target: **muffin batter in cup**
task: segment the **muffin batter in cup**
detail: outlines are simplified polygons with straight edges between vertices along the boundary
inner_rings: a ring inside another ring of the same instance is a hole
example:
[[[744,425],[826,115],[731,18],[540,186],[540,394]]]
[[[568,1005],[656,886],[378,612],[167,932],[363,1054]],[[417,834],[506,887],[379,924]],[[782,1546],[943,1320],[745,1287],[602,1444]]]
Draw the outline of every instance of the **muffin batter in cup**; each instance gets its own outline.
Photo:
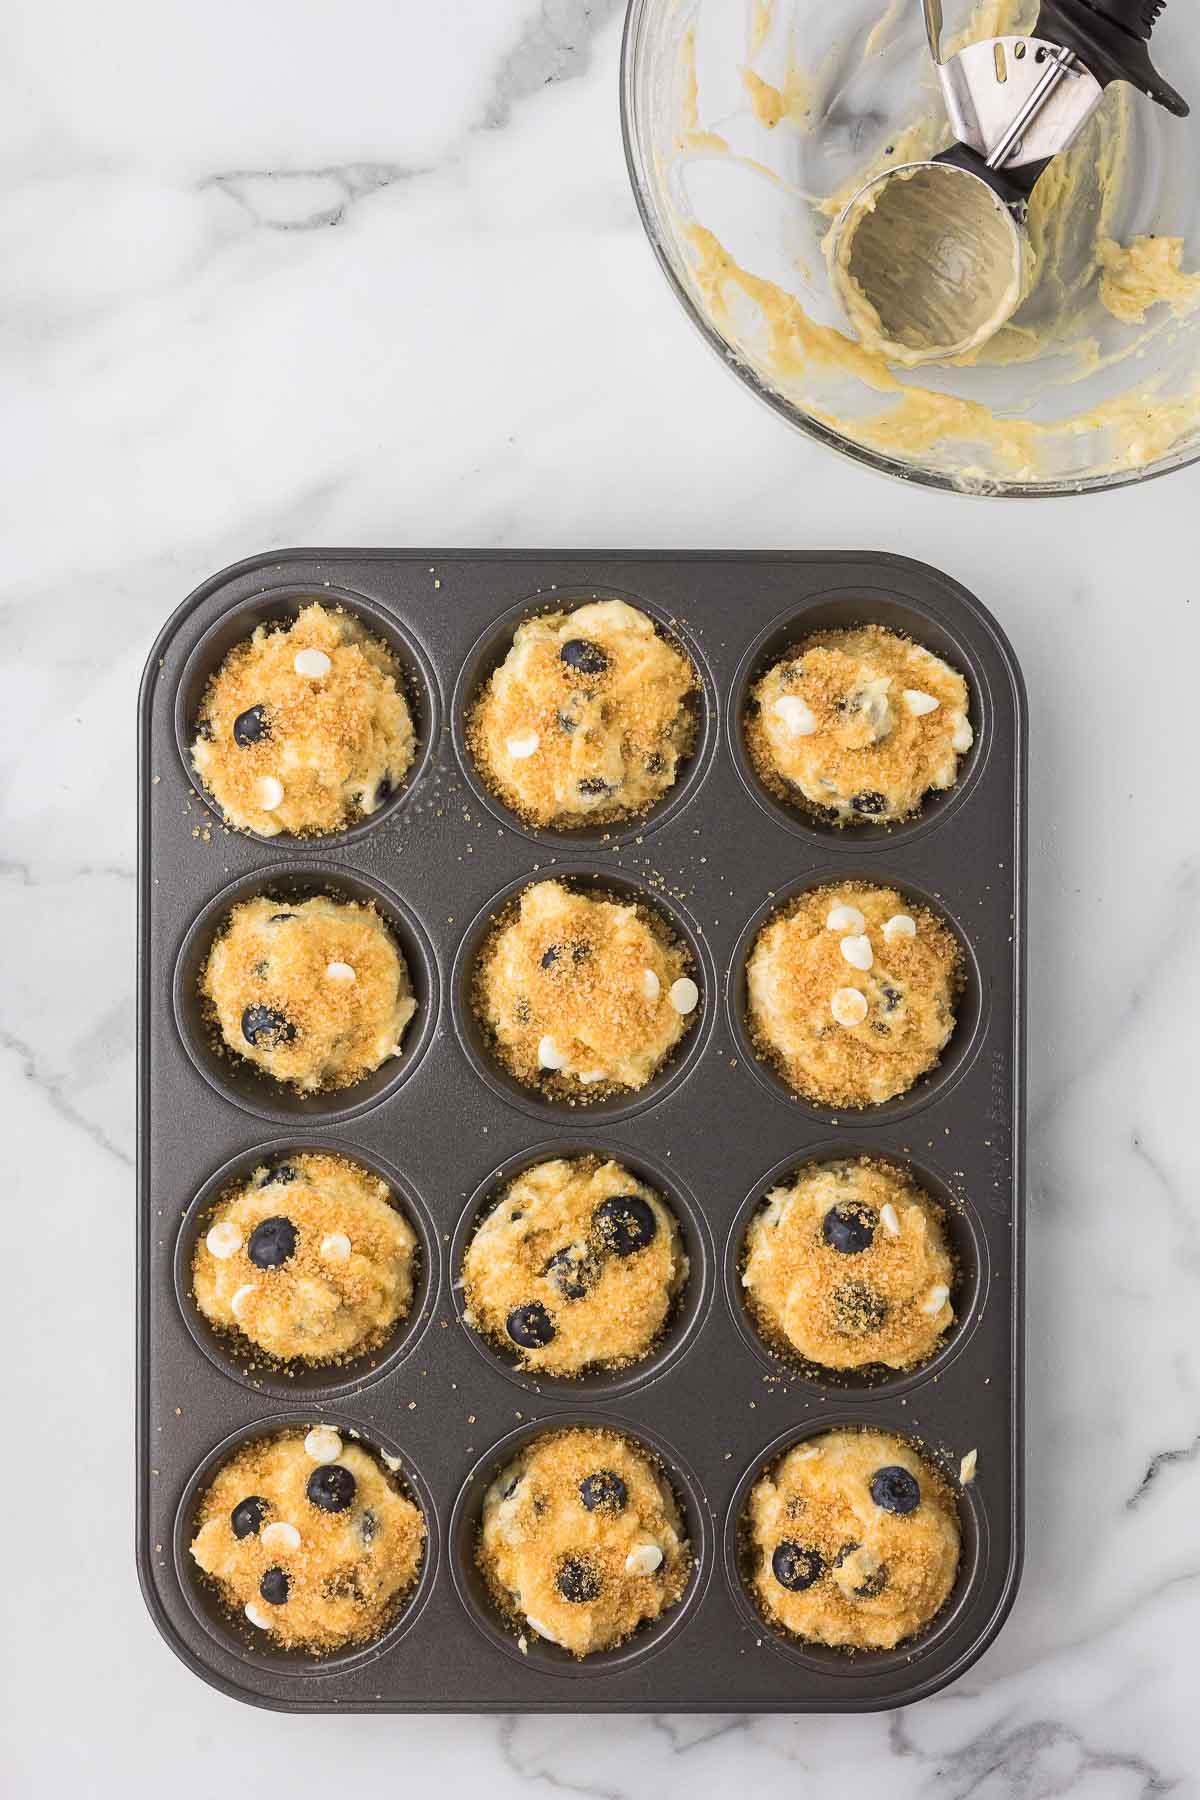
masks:
[[[847,1429],[804,1440],[780,1458],[752,1489],[743,1523],[751,1591],[767,1622],[801,1639],[848,1650],[887,1650],[914,1637],[935,1619],[950,1595],[959,1564],[960,1531],[953,1491],[938,1471],[908,1443],[888,1432]]]
[[[316,1365],[346,1360],[380,1346],[412,1307],[417,1238],[410,1223],[392,1202],[386,1183],[347,1158],[307,1150],[260,1168],[215,1206],[193,1256],[193,1290],[200,1312],[217,1328],[234,1334],[275,1360]]]
[[[325,1424],[284,1432],[247,1443],[220,1469],[200,1503],[191,1556],[216,1586],[229,1610],[280,1646],[321,1654],[373,1639],[391,1622],[419,1575],[426,1533],[423,1515],[376,1456]]]
[[[747,1229],[742,1285],[759,1330],[769,1345],[827,1369],[852,1370],[875,1364],[903,1371],[931,1357],[955,1318],[950,1296],[955,1273],[937,1205],[905,1174],[893,1165],[865,1158],[806,1166],[788,1183],[772,1189]]]
[[[498,1607],[517,1624],[581,1657],[618,1645],[646,1623],[662,1616],[682,1599],[691,1567],[691,1554],[679,1509],[668,1481],[651,1454],[633,1440],[608,1429],[571,1428],[535,1439],[502,1471],[485,1494],[477,1559]]]
[[[549,879],[526,888],[515,908],[501,918],[481,953],[475,975],[473,1004],[500,1061],[520,1082],[576,1104],[643,1087],[670,1056],[694,1020],[701,997],[684,948],[650,907],[590,895]]]
[[[221,1038],[230,1052],[257,1065],[275,1080],[306,1093],[349,1086],[401,1053],[402,1037],[417,1008],[404,957],[375,905],[318,895],[302,901],[283,903],[261,895],[236,905],[200,973],[200,992],[212,1008]]]
[[[577,1375],[591,1368],[617,1369],[645,1358],[658,1340],[687,1278],[688,1263],[673,1214],[655,1192],[613,1160],[587,1156],[541,1162],[516,1179],[480,1224],[467,1249],[463,1272],[466,1321],[527,1369],[554,1375]]]
[[[878,624],[811,634],[771,667],[754,685],[746,727],[747,746],[763,783],[783,799],[804,803],[833,822],[896,823],[918,811],[927,792],[949,789],[957,781],[961,758],[973,743],[967,683],[957,671],[915,642]]]
[[[904,1093],[938,1061],[954,1030],[956,1000],[963,982],[961,949],[949,927],[925,908],[909,903],[897,889],[859,881],[811,889],[773,915],[758,933],[747,966],[749,1028],[762,1053],[796,1094],[825,1106],[864,1109]]]
[[[690,660],[641,611],[620,600],[603,600],[530,619],[517,628],[510,652],[480,694],[468,722],[468,743],[488,786],[512,809],[534,825],[568,830],[583,825],[618,821],[642,814],[674,786],[681,759],[689,753],[695,736],[695,714],[691,700],[700,683]]]
[[[269,620],[229,653],[209,682],[200,705],[192,754],[195,770],[231,825],[266,836],[328,834],[376,811],[404,779],[415,757],[415,735],[399,665],[389,649],[346,611],[314,601],[304,606],[291,624]]]

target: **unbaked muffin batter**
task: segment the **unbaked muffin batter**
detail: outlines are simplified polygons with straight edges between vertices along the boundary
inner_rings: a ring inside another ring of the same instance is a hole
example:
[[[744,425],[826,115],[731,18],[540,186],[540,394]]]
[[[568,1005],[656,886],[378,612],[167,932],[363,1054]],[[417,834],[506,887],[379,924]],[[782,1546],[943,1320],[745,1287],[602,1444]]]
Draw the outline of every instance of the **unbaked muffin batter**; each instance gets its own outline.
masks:
[[[404,1031],[417,1009],[404,958],[375,906],[319,895],[292,903],[257,897],[236,905],[201,974],[200,990],[213,1007],[222,1038],[230,1050],[260,1067],[275,1079],[305,1092],[351,1085],[400,1052]]]
[[[465,1319],[528,1369],[570,1376],[594,1367],[615,1368],[641,1360],[653,1347],[686,1280],[688,1265],[674,1216],[656,1193],[614,1161],[588,1156],[542,1162],[518,1177],[478,1227],[464,1259]]]
[[[236,1191],[221,1198],[211,1212],[193,1258],[193,1290],[201,1313],[219,1329],[236,1333],[273,1358],[319,1365],[357,1355],[381,1345],[412,1306],[417,1236],[403,1214],[392,1202],[387,1184],[348,1158],[307,1150],[259,1168]]]
[[[885,1432],[840,1429],[803,1442],[784,1455],[751,1491],[745,1522],[751,1590],[768,1621],[803,1639],[846,1649],[888,1649],[914,1636],[932,1621],[950,1595],[959,1561],[960,1535],[955,1499],[946,1480],[904,1440]]]
[[[645,811],[674,785],[680,760],[692,747],[696,720],[690,698],[699,684],[692,662],[640,611],[621,600],[604,600],[530,619],[517,628],[510,653],[489,680],[473,710],[467,733],[472,751],[488,783],[507,804],[533,824],[563,828],[622,819]]]
[[[960,759],[973,743],[965,678],[922,646],[879,625],[814,633],[782,658],[755,684],[746,741],[765,785],[794,801],[798,798],[839,822],[898,822],[918,809],[927,791],[949,789],[957,779]]]
[[[853,881],[810,890],[769,919],[757,936],[747,967],[749,1025],[756,1042],[787,1083],[801,1096],[828,1106],[859,1108],[879,1104],[908,1090],[921,1075],[935,1066],[954,1029],[956,997],[962,982],[962,955],[951,929],[927,909],[911,903],[895,888]]]
[[[229,653],[209,683],[201,702],[192,756],[197,773],[232,825],[264,835],[329,833],[375,811],[401,783],[415,756],[414,728],[395,656],[348,612],[313,602],[304,606],[293,623],[267,622]]]
[[[752,1312],[767,1342],[829,1369],[848,1370],[874,1364],[906,1370],[928,1359],[955,1318],[950,1296],[955,1274],[942,1226],[940,1210],[909,1176],[894,1166],[863,1158],[804,1167],[789,1184],[772,1189],[748,1228],[742,1282]]]
[[[244,1446],[222,1467],[201,1501],[191,1553],[201,1570],[214,1581],[228,1607],[281,1646],[323,1653],[376,1637],[388,1624],[419,1574],[425,1537],[423,1515],[374,1456],[326,1424],[259,1439]]]
[[[592,897],[549,879],[526,888],[515,910],[502,919],[481,954],[476,975],[475,1006],[501,1060],[520,1081],[576,1103],[602,1097],[607,1091],[640,1089],[666,1060],[691,1024],[700,998],[684,949],[650,908]]]
[[[667,1479],[649,1453],[633,1441],[605,1429],[567,1429],[535,1440],[498,1476],[484,1497],[478,1561],[500,1608],[539,1635],[581,1657],[619,1644],[645,1622],[659,1618],[682,1598],[692,1563],[680,1512]]]

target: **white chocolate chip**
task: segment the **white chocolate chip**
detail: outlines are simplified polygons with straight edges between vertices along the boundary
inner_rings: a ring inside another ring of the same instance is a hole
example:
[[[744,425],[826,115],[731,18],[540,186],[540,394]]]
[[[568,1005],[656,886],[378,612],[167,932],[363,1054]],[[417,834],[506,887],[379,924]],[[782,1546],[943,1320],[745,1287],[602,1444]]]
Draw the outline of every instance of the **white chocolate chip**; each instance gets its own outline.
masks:
[[[929,714],[937,710],[941,704],[935,696],[921,690],[904,689],[902,695],[906,709],[911,716],[917,717]]]
[[[263,1630],[269,1629],[270,1622],[268,1617],[255,1601],[250,1601],[244,1608],[245,1616],[250,1623],[257,1628]]]
[[[817,729],[817,719],[808,705],[800,696],[784,695],[774,701],[772,711],[788,733],[797,736],[813,735]]]
[[[949,1296],[949,1290],[946,1285],[938,1283],[931,1288],[927,1297],[920,1309],[922,1313],[928,1316],[936,1316],[945,1304]]]
[[[332,961],[326,965],[326,979],[341,983],[350,984],[355,982],[357,978],[355,969],[347,963],[340,961]]]
[[[880,1219],[886,1231],[893,1236],[901,1236],[901,1229],[897,1213],[894,1206],[891,1202],[886,1202],[880,1211]]]
[[[540,742],[539,734],[535,731],[531,730],[526,733],[510,737],[505,744],[509,756],[515,760],[529,759],[537,750]]]
[[[645,999],[652,1002],[658,999],[661,991],[660,979],[655,971],[651,969],[644,969],[642,979],[642,991]]]
[[[341,1454],[343,1447],[341,1436],[332,1426],[320,1425],[309,1430],[304,1441],[304,1449],[309,1458],[319,1464],[333,1463]]]
[[[977,1449],[973,1448],[961,1458],[959,1476],[961,1485],[966,1486],[973,1481],[976,1473],[978,1454]]]
[[[796,1461],[804,1461],[815,1460],[823,1454],[819,1445],[809,1444],[797,1449],[794,1454]]]
[[[242,1235],[237,1226],[228,1220],[213,1224],[206,1237],[206,1245],[210,1253],[219,1260],[225,1260],[236,1254],[242,1243]]]
[[[568,1059],[559,1049],[551,1036],[547,1035],[540,1040],[538,1047],[538,1058],[539,1066],[550,1071],[559,1071],[565,1067]]]
[[[541,1637],[552,1643],[559,1643],[558,1639],[550,1629],[530,1615],[526,1615],[527,1621],[533,1630]]]
[[[851,988],[842,988],[835,991],[830,1003],[831,1014],[838,1024],[849,1027],[861,1024],[866,1017],[868,1009],[866,998],[859,990]]]
[[[864,972],[870,970],[874,960],[873,951],[868,937],[864,934],[846,936],[841,940],[840,948],[843,959],[854,968]]]
[[[699,1000],[699,990],[697,985],[691,978],[683,977],[674,982],[669,991],[670,1004],[681,1015],[686,1015],[695,1010]]]
[[[258,784],[258,796],[260,808],[266,811],[276,810],[284,799],[284,789],[282,783],[274,776],[267,775],[261,778]]]
[[[959,754],[963,754],[970,749],[974,741],[973,729],[965,715],[959,714],[954,716],[954,732],[951,740],[953,749]]]
[[[605,1072],[602,1068],[598,1070],[580,1071],[578,1078],[581,1083],[591,1085],[599,1082],[605,1079]]]
[[[236,1319],[240,1318],[249,1300],[255,1292],[255,1284],[244,1284],[236,1290],[231,1299],[231,1309]]]
[[[883,927],[883,932],[886,942],[891,943],[903,937],[914,938],[917,932],[916,921],[908,914],[898,914],[888,918]]]
[[[294,1525],[285,1521],[274,1521],[263,1527],[259,1540],[268,1551],[295,1551],[300,1547],[301,1539],[300,1533]]]
[[[325,676],[330,672],[332,665],[330,657],[324,652],[315,648],[307,648],[297,652],[293,660],[293,666],[297,674],[317,679]]]
[[[634,1575],[646,1575],[654,1573],[663,1563],[663,1553],[657,1544],[645,1543],[633,1548],[626,1557],[624,1566],[627,1574]]]
[[[827,916],[826,925],[828,929],[835,932],[857,934],[864,931],[866,923],[864,915],[856,907],[848,905],[839,905],[832,908]]]
[[[351,1253],[351,1240],[342,1232],[333,1232],[323,1237],[318,1252],[323,1260],[334,1262],[342,1262],[347,1260]]]

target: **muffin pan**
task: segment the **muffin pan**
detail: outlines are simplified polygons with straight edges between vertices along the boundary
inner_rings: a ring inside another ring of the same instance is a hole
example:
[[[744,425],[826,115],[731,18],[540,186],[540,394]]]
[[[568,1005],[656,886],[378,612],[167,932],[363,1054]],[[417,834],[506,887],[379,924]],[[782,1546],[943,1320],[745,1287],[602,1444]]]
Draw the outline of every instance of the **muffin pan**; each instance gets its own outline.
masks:
[[[1002,633],[977,601],[943,573],[899,557],[863,554],[440,553],[324,551],[261,556],[213,577],[174,613],[151,651],[140,700],[138,1569],[151,1615],[176,1654],[216,1688],[285,1711],[865,1711],[928,1696],[961,1674],[995,1636],[1016,1595],[1022,1544],[1023,1003],[1025,708],[1021,675]],[[483,790],[463,744],[463,712],[520,617],[608,595],[638,604],[689,649],[701,677],[695,749],[675,789],[643,820],[575,833],[538,833]],[[405,669],[420,742],[410,779],[377,815],[330,839],[261,838],[226,830],[187,769],[190,718],[211,669],[258,622],[313,596],[344,604],[394,647]],[[388,1453],[427,1516],[428,1546],[417,1590],[379,1641],[321,1660],[286,1653],[224,1613],[187,1554],[197,1499],[219,1462],[249,1436],[324,1419]],[[743,1017],[745,956],[765,913],[802,889],[846,877],[893,883],[945,916],[966,950],[967,988],[940,1067],[895,1103],[840,1115],[800,1102],[754,1056]],[[955,1480],[964,1540],[952,1599],[924,1635],[893,1651],[848,1655],[784,1638],[757,1613],[741,1578],[740,1512],[759,1469],[800,1439],[852,1423],[913,1438]],[[591,1150],[626,1162],[674,1207],[689,1251],[691,1278],[652,1356],[634,1368],[567,1382],[523,1373],[463,1326],[457,1281],[465,1236],[498,1187],[534,1159]],[[648,900],[690,946],[703,1003],[675,1058],[640,1093],[588,1107],[551,1104],[493,1063],[468,1006],[472,957],[495,913],[529,881],[550,876]],[[414,1310],[389,1342],[356,1363],[292,1373],[241,1356],[198,1317],[190,1291],[190,1249],[212,1200],[258,1160],[307,1147],[344,1152],[387,1178],[422,1240]],[[738,1267],[745,1224],[767,1187],[812,1158],[863,1153],[907,1165],[945,1207],[960,1267],[955,1327],[924,1368],[840,1378],[773,1357],[757,1338],[742,1302]],[[535,1432],[578,1421],[626,1430],[661,1458],[688,1521],[697,1566],[682,1604],[623,1646],[580,1663],[530,1633],[525,1652],[489,1600],[471,1556],[489,1476]],[[829,827],[764,790],[741,739],[746,696],[762,668],[811,629],[870,620],[908,631],[968,676],[976,738],[956,785],[904,825]],[[354,1088],[303,1098],[214,1050],[196,995],[196,974],[230,905],[257,891],[373,898],[397,932],[420,1005],[400,1057]],[[975,1449],[977,1479],[958,1487],[959,1459]]]

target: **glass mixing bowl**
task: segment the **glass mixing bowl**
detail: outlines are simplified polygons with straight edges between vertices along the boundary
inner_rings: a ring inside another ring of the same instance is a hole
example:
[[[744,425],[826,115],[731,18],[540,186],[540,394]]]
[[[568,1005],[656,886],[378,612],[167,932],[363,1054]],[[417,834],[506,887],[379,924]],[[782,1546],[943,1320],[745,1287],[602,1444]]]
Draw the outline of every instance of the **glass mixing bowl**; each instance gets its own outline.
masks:
[[[1200,457],[1200,273],[1200,191],[1200,11],[1181,3],[1168,7],[1154,32],[1153,55],[1164,77],[1194,103],[1192,117],[1178,121],[1125,83],[1114,85],[1072,149],[1055,160],[1035,192],[1028,225],[1036,264],[1033,288],[1010,324],[973,355],[915,369],[892,364],[856,342],[830,287],[824,243],[845,201],[882,169],[929,156],[951,141],[918,0],[631,0],[622,49],[622,119],[627,158],[644,226],[672,285],[703,335],[748,386],[794,426],[867,465],[938,489],[1018,496],[1076,493],[1117,486],[1185,466]],[[946,5],[945,55],[975,39],[1029,31],[1037,0]]]

